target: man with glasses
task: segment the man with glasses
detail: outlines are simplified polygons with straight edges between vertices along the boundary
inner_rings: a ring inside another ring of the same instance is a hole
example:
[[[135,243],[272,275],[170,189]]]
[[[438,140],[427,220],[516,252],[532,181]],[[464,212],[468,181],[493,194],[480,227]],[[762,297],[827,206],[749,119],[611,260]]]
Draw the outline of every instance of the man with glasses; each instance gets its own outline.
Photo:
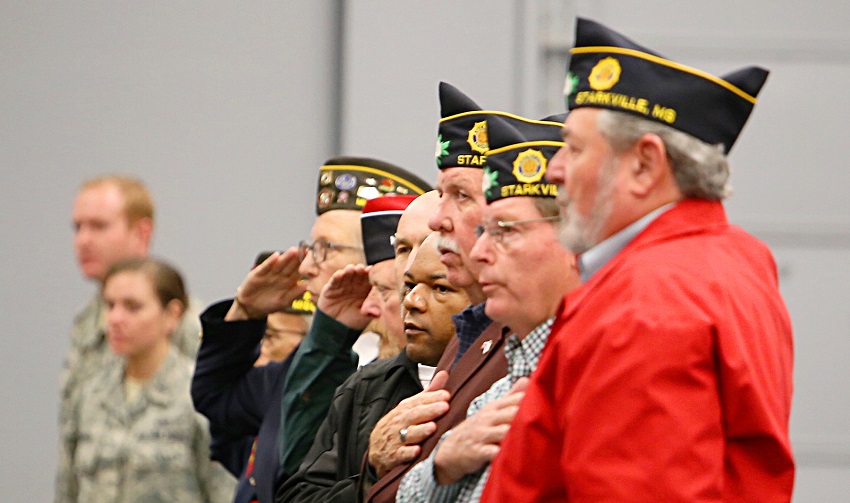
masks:
[[[497,452],[525,388],[527,376],[534,370],[547,339],[554,315],[564,295],[580,283],[573,256],[558,240],[559,209],[555,200],[558,188],[544,179],[548,162],[560,146],[560,127],[554,123],[526,125],[524,132],[517,129],[513,118],[493,116],[486,119],[490,146],[483,174],[487,205],[483,212],[482,224],[477,227],[478,238],[469,255],[478,265],[478,281],[486,298],[484,313],[495,322],[507,326],[512,333],[506,340],[504,349],[508,364],[508,374],[493,384],[488,391],[473,400],[467,411],[467,418],[444,434],[431,455],[408,472],[400,484],[397,502],[477,502],[489,474],[489,463]]]
[[[257,435],[257,446],[250,473],[244,474],[237,489],[236,502],[272,503],[275,480],[295,472],[328,408],[335,387],[357,368],[357,357],[350,349],[370,318],[359,309],[371,288],[365,266],[359,212],[368,200],[387,195],[418,195],[430,189],[426,182],[397,166],[369,158],[336,157],[320,168],[316,208],[317,218],[311,232],[311,242],[273,255],[250,272],[237,290],[235,298],[212,306],[201,316],[204,333],[193,382],[192,393],[196,409],[208,417],[216,432],[232,436]],[[296,351],[283,363],[272,363],[263,367],[252,367],[268,314],[280,310],[306,291],[311,292],[317,308],[311,329]]]
[[[353,221],[348,211],[334,211],[322,222],[327,225],[322,228],[326,233],[328,228],[333,232],[338,230],[339,238],[359,242],[353,245],[342,244],[320,237],[312,242],[303,240],[298,243],[298,258],[300,262],[299,273],[304,281],[304,285],[307,290],[306,295],[312,298],[317,298],[322,288],[328,281],[332,274],[346,265],[356,263],[363,263],[364,251],[361,238],[353,240],[348,229],[355,228],[359,231],[357,226],[352,225]],[[373,360],[379,354],[380,335],[374,331],[366,329],[354,344],[353,349],[358,356],[358,365],[362,366]]]

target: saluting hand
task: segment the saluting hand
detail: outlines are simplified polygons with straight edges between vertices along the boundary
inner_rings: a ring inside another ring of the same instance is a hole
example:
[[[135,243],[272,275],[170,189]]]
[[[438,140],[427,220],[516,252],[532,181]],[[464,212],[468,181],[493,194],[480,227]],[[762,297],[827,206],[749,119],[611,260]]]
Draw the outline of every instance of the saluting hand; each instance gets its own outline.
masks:
[[[368,276],[369,267],[361,264],[349,265],[335,272],[326,285],[322,288],[317,305],[320,310],[327,315],[352,329],[361,330],[367,326],[371,319],[368,315],[361,313],[361,307],[372,288]]]
[[[292,301],[301,296],[305,290],[305,286],[299,283],[300,277],[298,270],[300,263],[297,249],[293,247],[282,253],[276,251],[264,261],[250,271],[237,290],[236,299],[225,317],[227,321],[252,318],[262,318],[271,313],[279,311],[290,305]]]

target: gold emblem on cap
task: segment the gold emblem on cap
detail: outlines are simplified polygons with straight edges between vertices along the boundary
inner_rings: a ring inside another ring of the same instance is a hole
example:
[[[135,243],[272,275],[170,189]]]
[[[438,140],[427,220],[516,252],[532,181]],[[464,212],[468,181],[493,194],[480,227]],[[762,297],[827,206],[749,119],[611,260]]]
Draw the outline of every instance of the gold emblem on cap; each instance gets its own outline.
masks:
[[[467,140],[472,150],[484,154],[489,150],[487,127],[486,121],[482,121],[480,122],[476,122],[469,131]]]
[[[599,91],[603,91],[611,89],[619,80],[621,73],[621,67],[618,61],[612,57],[606,57],[598,62],[592,69],[588,79],[589,84],[592,89]]]
[[[526,150],[526,151],[519,153],[513,163],[513,174],[520,183],[535,183],[541,180],[546,170],[547,161],[544,155],[539,150],[531,149]]]

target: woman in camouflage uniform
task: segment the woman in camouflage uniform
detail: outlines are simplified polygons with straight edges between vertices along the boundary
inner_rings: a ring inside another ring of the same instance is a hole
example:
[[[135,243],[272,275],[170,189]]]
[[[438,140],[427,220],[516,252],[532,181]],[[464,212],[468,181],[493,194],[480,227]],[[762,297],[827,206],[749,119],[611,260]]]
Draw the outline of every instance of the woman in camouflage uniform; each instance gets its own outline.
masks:
[[[218,463],[210,462],[208,424],[202,416],[194,411],[189,392],[192,362],[171,347],[169,338],[186,306],[186,294],[180,274],[168,265],[152,259],[129,259],[115,264],[106,275],[102,293],[107,309],[107,337],[111,350],[122,357],[119,363],[107,366],[73,397],[71,419],[62,432],[62,448],[56,498],[56,502],[230,502],[235,481]]]

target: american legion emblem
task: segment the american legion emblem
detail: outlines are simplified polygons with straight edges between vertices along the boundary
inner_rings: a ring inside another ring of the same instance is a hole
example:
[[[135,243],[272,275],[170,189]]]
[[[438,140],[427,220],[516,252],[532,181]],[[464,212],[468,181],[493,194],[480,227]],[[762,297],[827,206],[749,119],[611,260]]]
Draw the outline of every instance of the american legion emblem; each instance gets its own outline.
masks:
[[[541,151],[533,149],[529,149],[518,154],[513,163],[513,168],[512,173],[520,183],[535,183],[541,180],[546,170],[547,160]]]
[[[605,91],[611,89],[619,80],[621,72],[621,67],[618,61],[614,58],[610,57],[606,57],[598,62],[592,69],[588,78],[588,82],[591,88],[598,91]]]
[[[467,140],[472,150],[482,154],[486,154],[489,148],[486,119],[485,121],[476,122],[469,131]]]

